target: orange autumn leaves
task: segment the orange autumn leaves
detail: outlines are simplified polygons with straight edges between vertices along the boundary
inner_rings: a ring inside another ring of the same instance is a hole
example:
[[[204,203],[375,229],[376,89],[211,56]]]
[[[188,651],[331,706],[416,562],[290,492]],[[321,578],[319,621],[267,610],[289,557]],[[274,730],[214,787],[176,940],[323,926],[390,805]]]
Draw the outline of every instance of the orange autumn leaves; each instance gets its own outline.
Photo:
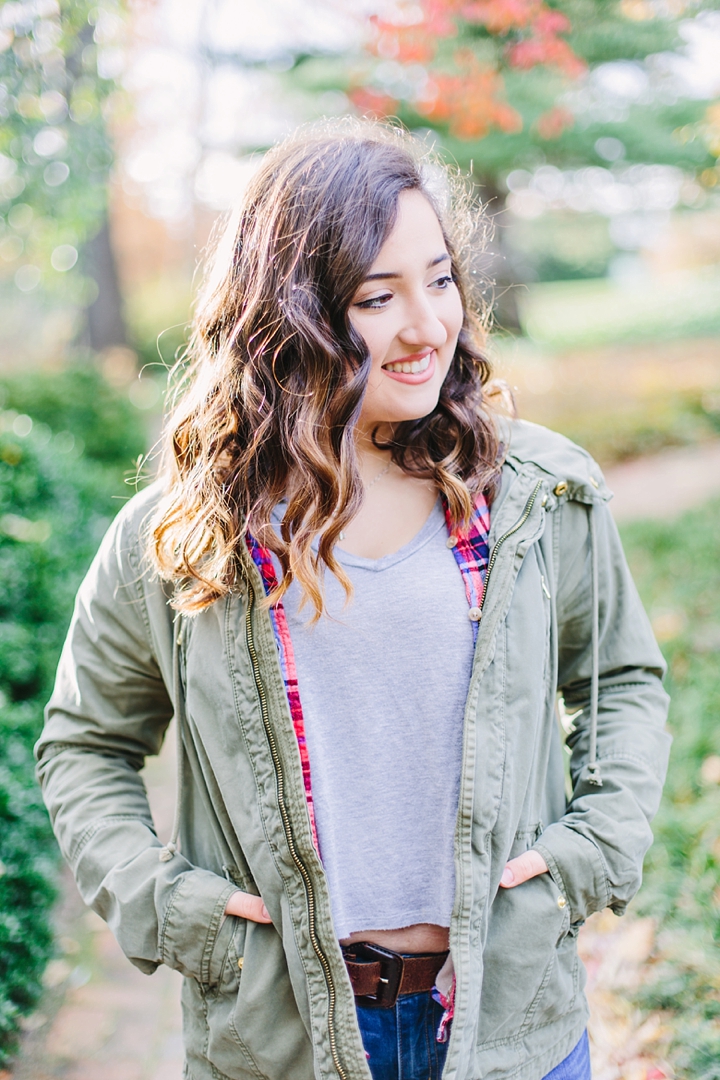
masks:
[[[563,36],[571,29],[569,18],[562,12],[548,6],[541,0],[429,0],[419,3],[402,1],[396,5],[392,20],[372,17],[373,35],[371,47],[379,56],[394,59],[402,63],[430,63],[436,55],[438,41],[456,36],[459,21],[480,26],[503,44],[506,59],[510,66],[524,68],[540,65],[553,66],[573,77],[585,70],[585,64],[573,51]]]
[[[482,138],[494,127],[509,133],[522,130],[523,123],[519,113],[503,100],[503,87],[501,75],[489,65],[481,64],[470,50],[459,50],[454,54],[458,73],[453,75],[437,73],[431,75],[423,95],[416,103],[417,111],[431,121],[448,123],[451,132],[459,138],[468,140]]]
[[[522,116],[505,100],[501,66],[526,70],[538,66],[551,67],[574,79],[586,69],[564,37],[571,25],[565,14],[549,7],[541,0],[426,0],[422,3],[400,1],[390,18],[373,17],[370,49],[379,59],[409,68],[424,67],[426,76],[409,101],[414,110],[430,122],[447,124],[452,134],[467,140],[483,138],[494,128],[508,133],[523,130]],[[496,44],[496,60],[479,59],[471,48],[455,50],[451,71],[434,66],[440,42],[457,36],[459,22],[483,27]],[[351,92],[352,101],[361,112],[387,116],[397,110],[399,100],[391,93],[366,85]],[[557,106],[541,116],[535,126],[541,139],[556,139],[572,122],[572,114]]]
[[[586,65],[574,52],[566,40],[561,35],[570,31],[570,22],[563,13],[549,9],[540,3],[538,13],[530,25],[530,32],[528,36],[508,47],[508,59],[511,66],[526,69],[539,65],[555,67],[570,77],[577,77],[585,71]]]

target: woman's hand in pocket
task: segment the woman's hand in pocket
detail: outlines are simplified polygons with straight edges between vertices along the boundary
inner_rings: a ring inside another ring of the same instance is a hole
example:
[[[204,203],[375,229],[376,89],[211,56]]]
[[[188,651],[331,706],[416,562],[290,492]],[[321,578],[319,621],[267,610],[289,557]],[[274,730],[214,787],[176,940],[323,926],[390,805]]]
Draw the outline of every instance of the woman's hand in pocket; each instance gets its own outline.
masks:
[[[500,883],[502,888],[512,888],[538,875],[548,872],[548,867],[542,855],[537,851],[530,849],[519,856],[509,861],[504,868]]]
[[[228,898],[224,914],[237,916],[258,923],[270,923],[271,919],[261,897],[241,891],[237,891]]]

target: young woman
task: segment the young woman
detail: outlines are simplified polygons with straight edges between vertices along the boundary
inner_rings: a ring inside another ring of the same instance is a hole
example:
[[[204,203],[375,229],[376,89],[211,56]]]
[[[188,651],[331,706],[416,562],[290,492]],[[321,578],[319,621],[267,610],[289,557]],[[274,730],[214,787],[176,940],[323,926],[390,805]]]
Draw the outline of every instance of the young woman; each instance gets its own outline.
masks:
[[[295,136],[268,155],[248,192],[223,277],[198,311],[184,393],[169,420],[162,478],[131,501],[117,518],[82,586],[38,752],[40,774],[55,829],[86,901],[108,922],[131,961],[149,974],[162,962],[182,971],[188,1079],[451,1080],[588,1080],[587,1011],[575,937],[585,917],[608,906],[621,915],[637,888],[667,761],[662,661],[636,594],[606,504],[609,494],[595,462],[566,439],[538,427],[494,417],[483,394],[489,372],[469,292],[464,240],[438,187],[439,172],[408,135],[362,122]],[[175,715],[180,747],[177,821],[171,840],[163,847],[153,829],[140,770]],[[570,715],[568,778],[556,713],[558,691]]]

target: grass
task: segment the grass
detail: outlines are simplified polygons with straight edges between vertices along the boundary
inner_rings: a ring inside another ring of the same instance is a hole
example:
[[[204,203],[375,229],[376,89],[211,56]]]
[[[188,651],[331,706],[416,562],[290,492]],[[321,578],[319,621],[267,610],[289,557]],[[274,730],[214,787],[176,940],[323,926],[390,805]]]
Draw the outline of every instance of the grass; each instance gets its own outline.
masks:
[[[624,527],[623,536],[629,561],[669,665],[667,687],[672,698],[669,726],[674,737],[670,767],[662,806],[654,825],[656,841],[646,861],[645,881],[634,910],[659,920],[657,951],[638,999],[643,1007],[663,1013],[671,1033],[670,1058],[679,1079],[686,1080],[720,1080],[720,801],[720,502],[715,502],[674,522],[640,522]]]
[[[720,307],[717,300],[720,283],[720,270],[712,265],[701,270],[677,272],[654,278],[625,282],[606,278],[572,281],[543,282],[530,285],[518,298],[524,329],[536,342],[558,348],[585,347],[620,341],[632,342],[720,332]]]

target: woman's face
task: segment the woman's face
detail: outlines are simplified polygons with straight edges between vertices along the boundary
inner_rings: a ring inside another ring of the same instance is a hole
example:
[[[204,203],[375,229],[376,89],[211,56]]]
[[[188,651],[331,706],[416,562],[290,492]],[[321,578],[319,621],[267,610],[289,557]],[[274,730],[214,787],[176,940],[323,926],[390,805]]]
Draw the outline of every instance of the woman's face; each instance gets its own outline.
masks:
[[[451,275],[451,262],[437,216],[425,196],[417,191],[405,191],[399,196],[397,221],[350,306],[349,315],[352,324],[368,345],[372,364],[359,422],[360,432],[369,432],[376,426],[423,418],[436,408],[441,387],[451,365],[463,319],[460,295]]]

